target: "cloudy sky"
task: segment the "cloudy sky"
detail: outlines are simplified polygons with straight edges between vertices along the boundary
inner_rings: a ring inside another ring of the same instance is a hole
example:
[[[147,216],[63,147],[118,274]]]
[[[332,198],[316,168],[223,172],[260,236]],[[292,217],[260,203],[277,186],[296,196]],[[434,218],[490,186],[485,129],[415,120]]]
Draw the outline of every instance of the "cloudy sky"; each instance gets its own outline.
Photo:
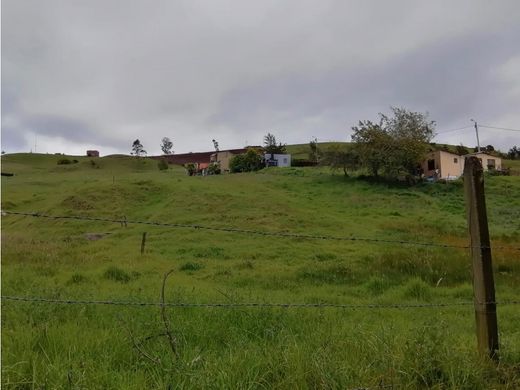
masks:
[[[2,150],[13,152],[35,150],[39,152],[81,154],[94,147],[104,154],[129,152],[133,140],[139,138],[150,155],[160,153],[160,139],[166,135],[173,140],[175,153],[211,150],[213,137],[218,140],[222,149],[262,143],[262,136],[270,131],[285,143],[305,143],[315,136],[320,140],[350,140],[350,128],[361,119],[377,119],[377,112],[388,112],[390,106],[403,106],[415,111],[428,111],[437,124],[437,141],[475,146],[474,129],[450,130],[471,125],[470,117],[490,126],[520,129],[520,1],[373,1],[275,0],[249,1],[45,0],[2,0]],[[481,143],[505,149],[520,143],[520,132],[481,128]]]

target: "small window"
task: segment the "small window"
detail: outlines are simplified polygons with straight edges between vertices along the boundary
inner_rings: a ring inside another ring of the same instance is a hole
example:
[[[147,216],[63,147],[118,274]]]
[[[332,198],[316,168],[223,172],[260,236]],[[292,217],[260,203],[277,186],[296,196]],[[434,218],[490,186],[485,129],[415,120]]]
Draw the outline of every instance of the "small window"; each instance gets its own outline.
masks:
[[[487,162],[488,169],[494,169],[495,167],[495,159],[488,159]]]
[[[429,160],[428,161],[428,170],[435,170],[435,160],[433,159]]]
[[[458,163],[458,158],[454,158],[453,161],[454,163]]]
[[[288,160],[289,159],[285,158],[283,160],[284,164],[287,164]]]

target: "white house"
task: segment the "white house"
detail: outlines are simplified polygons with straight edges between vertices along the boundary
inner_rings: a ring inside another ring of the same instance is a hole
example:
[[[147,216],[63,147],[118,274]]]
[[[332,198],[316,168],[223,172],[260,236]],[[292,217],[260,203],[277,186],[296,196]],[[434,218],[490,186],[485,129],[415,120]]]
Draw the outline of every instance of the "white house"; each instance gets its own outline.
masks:
[[[266,153],[264,156],[266,164],[266,166],[289,167],[291,166],[291,155],[289,154],[278,154]]]

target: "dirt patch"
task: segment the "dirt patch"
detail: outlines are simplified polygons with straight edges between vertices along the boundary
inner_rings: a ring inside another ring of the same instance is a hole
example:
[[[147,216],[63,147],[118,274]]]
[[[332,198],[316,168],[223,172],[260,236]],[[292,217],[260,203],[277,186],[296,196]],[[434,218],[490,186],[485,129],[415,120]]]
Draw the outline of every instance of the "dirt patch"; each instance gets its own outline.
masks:
[[[85,233],[84,236],[87,240],[92,241],[96,241],[101,239],[112,233]]]
[[[87,200],[78,196],[68,196],[61,204],[69,208],[77,210],[87,210],[94,209],[94,206]]]

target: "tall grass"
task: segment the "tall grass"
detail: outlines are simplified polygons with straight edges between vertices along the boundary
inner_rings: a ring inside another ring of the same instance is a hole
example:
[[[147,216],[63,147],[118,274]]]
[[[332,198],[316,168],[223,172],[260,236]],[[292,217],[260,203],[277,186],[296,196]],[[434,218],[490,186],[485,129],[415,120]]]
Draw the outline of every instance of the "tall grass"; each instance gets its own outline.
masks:
[[[497,368],[480,359],[476,351],[473,307],[395,309],[171,308],[165,312],[179,343],[179,359],[172,358],[164,332],[159,308],[141,307],[36,304],[5,301],[2,305],[2,385],[6,388],[357,388],[392,385],[396,388],[511,389],[520,386],[520,311],[517,306],[498,306],[502,363]],[[166,300],[173,302],[432,303],[472,301],[470,260],[467,251],[391,244],[282,238],[147,226],[147,253],[139,253],[143,226],[71,221],[56,221],[8,216],[2,219],[2,294],[100,300],[159,301],[163,273],[175,269],[166,286]],[[79,157],[74,172],[56,164],[57,156],[17,155],[1,157],[3,166],[17,176],[2,178],[2,208],[53,214],[97,216],[261,230],[466,245],[466,234],[462,188],[457,185],[424,185],[409,187],[333,176],[324,168],[270,169],[258,173],[188,178],[180,167],[159,173],[155,161],[101,157],[93,170],[88,159]],[[516,215],[520,215],[519,177],[490,177],[486,179],[488,210],[493,245],[517,245],[520,229]],[[518,250],[502,250],[493,252],[498,301],[519,299],[520,259]],[[154,364],[133,346],[142,341],[142,349],[161,360]],[[85,234],[102,234],[102,240],[88,240]]]

